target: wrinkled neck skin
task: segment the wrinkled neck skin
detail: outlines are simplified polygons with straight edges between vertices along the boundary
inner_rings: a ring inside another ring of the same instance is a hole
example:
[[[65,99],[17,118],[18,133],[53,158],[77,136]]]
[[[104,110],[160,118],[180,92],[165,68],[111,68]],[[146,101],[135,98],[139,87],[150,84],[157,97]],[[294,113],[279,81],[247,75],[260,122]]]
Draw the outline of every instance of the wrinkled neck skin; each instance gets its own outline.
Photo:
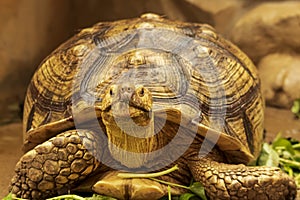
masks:
[[[113,158],[118,161],[123,165],[129,168],[138,168],[142,166],[150,159],[147,153],[154,151],[157,147],[157,137],[153,136],[154,130],[154,119],[153,114],[149,116],[149,113],[143,113],[135,118],[129,117],[114,117],[113,112],[104,112],[102,116],[103,122],[106,128],[106,132],[108,137],[108,144],[109,150]]]

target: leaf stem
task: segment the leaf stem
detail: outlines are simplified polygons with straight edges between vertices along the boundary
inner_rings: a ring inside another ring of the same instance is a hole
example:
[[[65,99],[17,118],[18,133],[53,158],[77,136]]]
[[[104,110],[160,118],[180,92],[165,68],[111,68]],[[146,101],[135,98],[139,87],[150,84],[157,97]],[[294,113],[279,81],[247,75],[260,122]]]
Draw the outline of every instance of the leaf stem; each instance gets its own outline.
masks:
[[[295,167],[300,169],[300,163],[295,161],[285,159],[281,158],[279,158],[280,161],[286,164],[288,164],[292,167]]]
[[[45,200],[54,200],[67,199],[70,198],[68,199],[81,200],[86,200],[86,198],[81,197],[77,195],[62,195],[60,196],[59,196],[47,199]]]
[[[277,146],[276,145],[275,150],[286,150],[286,147],[282,146]]]
[[[130,173],[118,173],[117,176],[121,178],[151,178],[158,177],[164,175],[165,175],[179,169],[177,165],[175,165],[175,166],[171,168],[160,172],[150,173],[145,174],[143,173],[136,173],[138,174]]]
[[[13,195],[11,199],[16,200],[27,200],[29,199],[19,198],[14,196]]]
[[[171,194],[171,188],[169,184],[168,187],[168,200],[171,200],[172,199]]]
[[[298,148],[300,148],[300,143],[298,143],[291,146],[295,149]]]
[[[159,182],[170,186],[183,188],[189,190],[190,190],[190,187],[189,187],[182,185],[170,182],[164,181],[159,179],[153,178],[148,178],[157,182]]]

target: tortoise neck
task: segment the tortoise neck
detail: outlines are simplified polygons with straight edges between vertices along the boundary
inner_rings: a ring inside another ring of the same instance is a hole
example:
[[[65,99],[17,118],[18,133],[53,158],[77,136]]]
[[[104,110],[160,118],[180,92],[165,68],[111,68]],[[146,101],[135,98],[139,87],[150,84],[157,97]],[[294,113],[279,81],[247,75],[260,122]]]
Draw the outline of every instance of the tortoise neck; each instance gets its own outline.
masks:
[[[156,135],[154,129],[154,121],[153,116],[148,122],[148,124],[143,126],[135,123],[133,120],[127,119],[126,120],[116,119],[112,121],[104,121],[108,138],[109,145],[108,143],[109,150],[113,158],[120,162],[125,166],[131,168],[138,168],[142,166],[150,160],[154,159],[152,155],[149,153],[158,149],[160,144],[159,140],[159,136]]]

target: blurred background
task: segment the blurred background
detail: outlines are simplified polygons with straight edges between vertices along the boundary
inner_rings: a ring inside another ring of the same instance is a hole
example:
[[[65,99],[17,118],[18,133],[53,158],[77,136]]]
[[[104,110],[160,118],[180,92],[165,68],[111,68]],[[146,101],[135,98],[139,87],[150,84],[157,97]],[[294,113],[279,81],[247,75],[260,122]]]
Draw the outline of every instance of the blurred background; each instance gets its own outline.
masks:
[[[253,61],[258,68],[262,81],[263,92],[267,103],[266,116],[266,126],[267,134],[269,141],[280,131],[288,135],[299,138],[300,128],[300,120],[296,119],[290,110],[294,101],[300,97],[300,1],[272,0],[184,0],[56,0],[0,0],[0,118],[0,197],[7,193],[6,187],[13,173],[14,166],[21,155],[22,131],[21,118],[23,101],[26,89],[31,77],[41,61],[63,42],[83,28],[91,26],[100,21],[108,21],[136,17],[146,12],[153,12],[171,19],[192,22],[207,23],[215,27],[218,32],[241,48]]]

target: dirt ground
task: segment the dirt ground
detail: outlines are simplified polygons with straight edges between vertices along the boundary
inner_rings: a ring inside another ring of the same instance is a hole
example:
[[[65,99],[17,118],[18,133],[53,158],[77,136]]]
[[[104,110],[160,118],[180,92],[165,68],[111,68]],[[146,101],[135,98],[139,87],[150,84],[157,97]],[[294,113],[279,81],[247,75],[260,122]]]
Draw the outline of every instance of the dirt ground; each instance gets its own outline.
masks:
[[[0,198],[4,197],[8,192],[7,188],[9,184],[10,180],[14,173],[14,167],[16,163],[22,154],[21,150],[22,138],[22,127],[21,122],[15,122],[0,127],[0,190]],[[266,108],[265,126],[267,131],[267,135],[266,140],[271,141],[276,135],[280,130],[284,135],[299,139],[300,139],[300,119],[296,120],[293,115],[289,110],[281,110],[273,108]]]
[[[10,181],[14,173],[14,167],[18,160],[22,154],[21,148],[22,140],[22,125],[19,121],[19,123],[14,123],[3,126],[0,127],[0,198],[1,198],[8,194],[8,190],[7,188]]]

